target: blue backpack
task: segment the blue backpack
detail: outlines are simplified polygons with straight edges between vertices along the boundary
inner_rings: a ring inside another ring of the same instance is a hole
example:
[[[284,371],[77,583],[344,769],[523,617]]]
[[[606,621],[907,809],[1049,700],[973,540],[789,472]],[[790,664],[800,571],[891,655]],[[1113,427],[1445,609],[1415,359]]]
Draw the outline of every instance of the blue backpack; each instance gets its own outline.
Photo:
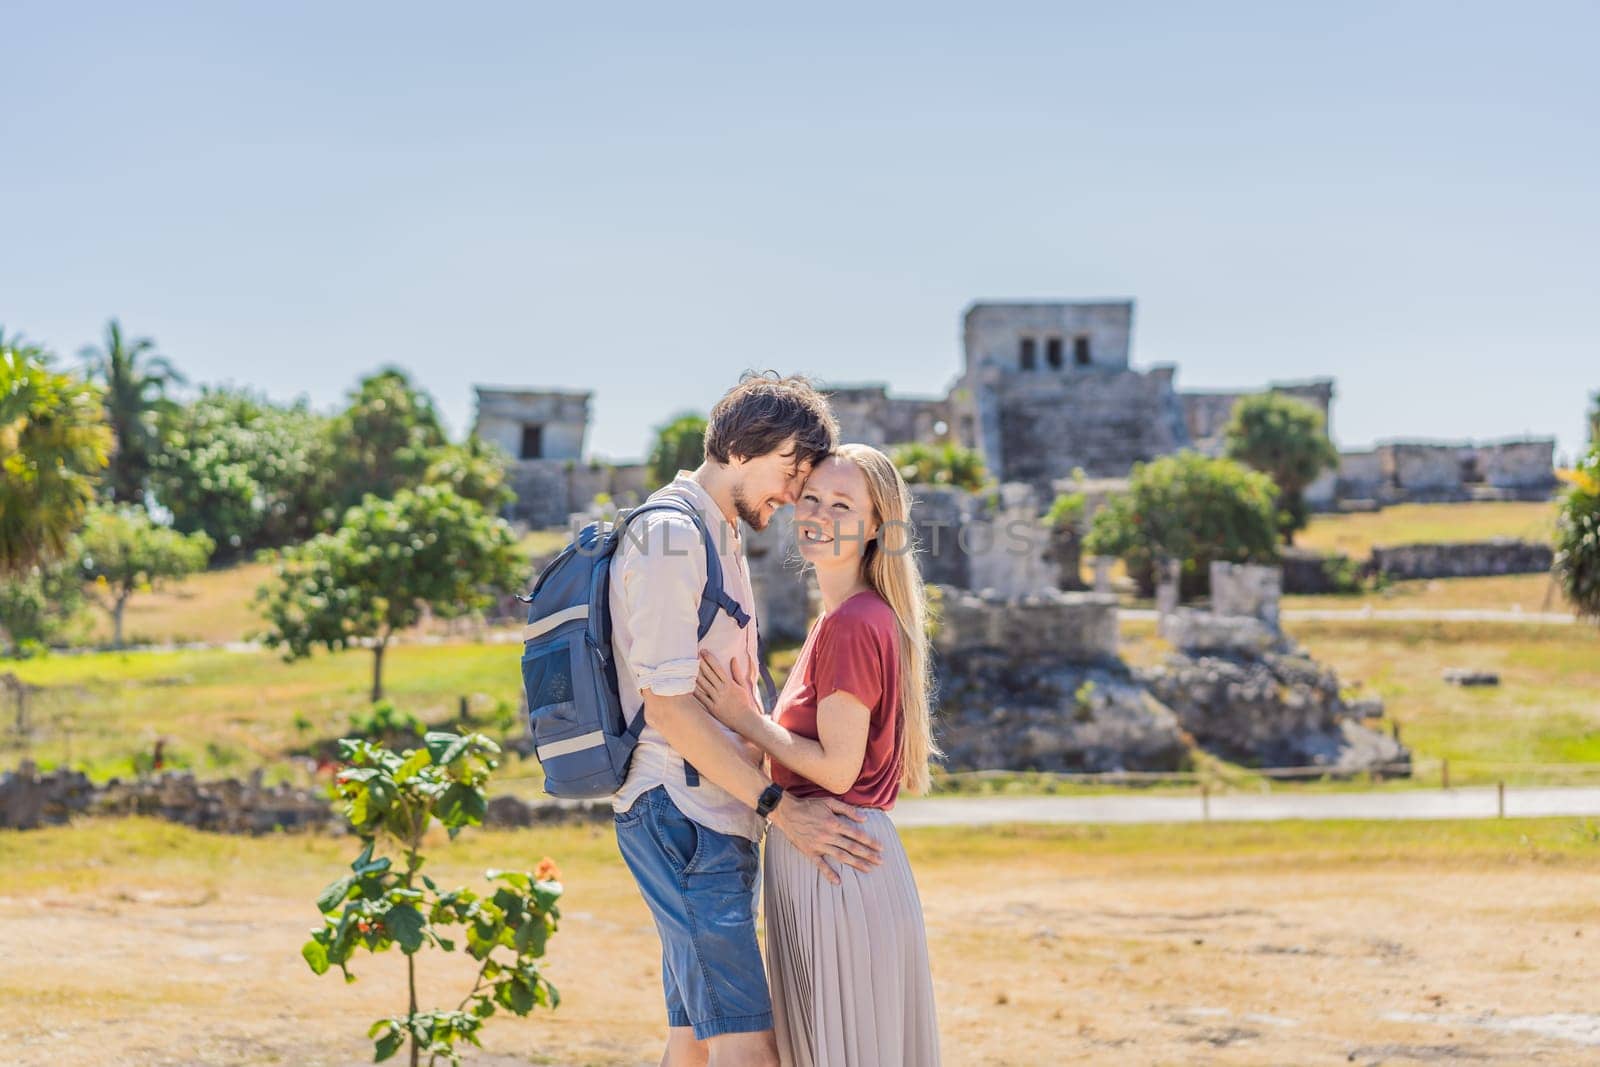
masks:
[[[534,751],[544,771],[546,793],[561,798],[598,798],[614,794],[624,783],[634,748],[646,722],[642,707],[630,722],[624,720],[613,656],[609,610],[610,563],[632,521],[650,511],[669,510],[691,517],[706,552],[706,581],[699,606],[697,641],[706,637],[719,610],[728,613],[743,629],[751,618],[724,590],[721,565],[713,539],[697,509],[684,498],[659,495],[611,523],[591,522],[539,575],[529,596],[518,598],[529,604],[521,666]],[[698,785],[699,774],[685,762],[687,785]],[[771,680],[762,663],[762,675],[770,696]]]

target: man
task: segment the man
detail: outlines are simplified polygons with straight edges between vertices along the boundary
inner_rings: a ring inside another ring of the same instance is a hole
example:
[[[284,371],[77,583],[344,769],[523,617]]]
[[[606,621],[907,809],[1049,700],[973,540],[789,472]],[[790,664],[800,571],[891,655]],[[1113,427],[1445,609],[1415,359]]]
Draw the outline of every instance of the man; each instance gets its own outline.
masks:
[[[769,994],[756,937],[755,900],[761,833],[769,820],[834,881],[828,858],[865,870],[877,863],[877,844],[851,821],[861,818],[839,801],[785,796],[761,769],[760,753],[704,712],[693,698],[701,648],[725,663],[737,658],[752,668],[758,657],[753,595],[738,523],[762,529],[779,507],[793,503],[812,466],[835,447],[838,429],[825,400],[803,378],[747,375],[713,408],[705,434],[705,461],[657,492],[683,497],[700,512],[721,561],[724,589],[750,619],[744,627],[720,610],[702,642],[697,640],[699,605],[706,578],[705,549],[691,518],[666,510],[649,513],[633,523],[612,561],[610,602],[614,654],[624,712],[646,716],[626,781],[613,799],[619,847],[659,927],[669,1032],[663,1067],[778,1067]]]

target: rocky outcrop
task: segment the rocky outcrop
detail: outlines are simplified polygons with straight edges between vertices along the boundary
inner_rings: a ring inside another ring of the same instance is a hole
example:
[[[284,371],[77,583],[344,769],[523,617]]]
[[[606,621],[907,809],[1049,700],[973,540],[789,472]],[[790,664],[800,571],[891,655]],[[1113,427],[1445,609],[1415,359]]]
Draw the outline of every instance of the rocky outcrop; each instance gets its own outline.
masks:
[[[1349,704],[1342,698],[1340,682],[1334,671],[1293,648],[1255,652],[1244,650],[1174,654],[1164,665],[1139,673],[1140,679],[1202,748],[1231,761],[1257,766],[1326,768],[1331,777],[1370,771],[1385,776],[1408,776],[1411,756],[1397,741],[1362,724],[1359,719],[1381,713],[1381,705],[1371,700]]]
[[[1075,663],[1032,656],[1022,658],[995,648],[939,654],[936,662],[939,696],[936,730],[950,771],[1006,769],[1066,772],[1163,771],[1183,768],[1189,748],[1174,714],[1151,697],[1142,684],[1120,662]]]

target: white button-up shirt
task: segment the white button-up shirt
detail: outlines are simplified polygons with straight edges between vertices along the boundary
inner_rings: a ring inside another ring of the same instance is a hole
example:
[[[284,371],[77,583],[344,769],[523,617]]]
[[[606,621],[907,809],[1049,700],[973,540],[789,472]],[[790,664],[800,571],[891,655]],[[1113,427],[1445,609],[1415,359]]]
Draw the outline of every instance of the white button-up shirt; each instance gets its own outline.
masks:
[[[652,512],[631,523],[611,562],[609,599],[613,648],[623,712],[629,720],[642,713],[644,688],[662,696],[692,695],[699,669],[699,649],[710,651],[725,672],[731,659],[742,658],[747,679],[757,676],[758,645],[754,598],[741,538],[709,494],[684,470],[650,499],[670,492],[688,500],[699,512],[717,548],[725,591],[751,618],[743,629],[726,611],[719,610],[703,642],[697,639],[699,609],[706,580],[706,552],[691,518],[668,511]],[[759,840],[765,822],[750,808],[702,775],[695,787],[687,785],[683,759],[659,731],[646,724],[635,748],[626,782],[613,798],[613,810],[624,813],[644,791],[663,784],[679,809],[693,821],[717,831]],[[737,734],[712,719],[712,723],[745,752]]]

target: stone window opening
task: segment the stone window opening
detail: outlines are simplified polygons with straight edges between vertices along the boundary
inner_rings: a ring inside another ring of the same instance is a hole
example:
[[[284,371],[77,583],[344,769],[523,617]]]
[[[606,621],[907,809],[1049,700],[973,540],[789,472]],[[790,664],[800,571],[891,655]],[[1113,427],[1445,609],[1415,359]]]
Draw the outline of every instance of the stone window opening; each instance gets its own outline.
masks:
[[[1046,343],[1046,358],[1048,366],[1052,369],[1063,369],[1063,342],[1061,337],[1049,337]]]
[[[536,424],[523,424],[522,431],[519,458],[524,460],[542,458],[542,425]]]
[[[1089,336],[1085,335],[1079,335],[1074,338],[1074,361],[1077,366],[1089,366],[1091,361]]]
[[[1022,371],[1030,371],[1036,369],[1036,339],[1032,337],[1022,337],[1020,344],[1020,362]]]

